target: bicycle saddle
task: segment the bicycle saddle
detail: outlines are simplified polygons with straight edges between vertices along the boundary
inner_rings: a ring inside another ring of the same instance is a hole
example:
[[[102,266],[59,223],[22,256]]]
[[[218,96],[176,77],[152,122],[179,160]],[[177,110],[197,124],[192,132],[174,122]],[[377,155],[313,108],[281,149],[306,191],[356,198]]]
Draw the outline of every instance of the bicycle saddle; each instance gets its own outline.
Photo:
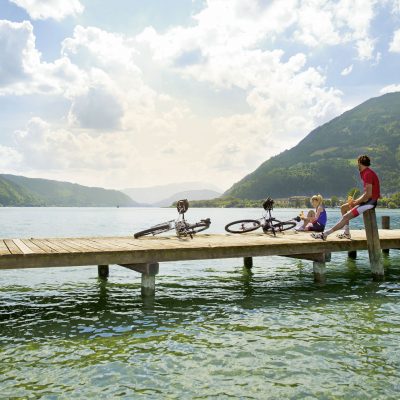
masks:
[[[263,205],[263,207],[266,211],[274,209],[273,208],[274,200],[272,198],[268,197],[268,198],[264,200]]]
[[[177,201],[177,205],[176,205],[178,213],[180,214],[184,214],[187,211],[189,207],[189,203],[187,199],[185,199]]]

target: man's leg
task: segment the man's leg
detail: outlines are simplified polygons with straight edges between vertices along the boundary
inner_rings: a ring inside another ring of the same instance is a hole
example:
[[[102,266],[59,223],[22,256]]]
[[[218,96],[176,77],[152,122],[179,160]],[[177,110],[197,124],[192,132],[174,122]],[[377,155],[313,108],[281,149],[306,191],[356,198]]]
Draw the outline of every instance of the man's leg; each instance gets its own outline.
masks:
[[[342,218],[338,223],[328,230],[327,229],[324,233],[325,238],[326,237],[332,233],[344,227],[345,229],[345,233],[349,234],[349,221],[357,216],[350,212],[352,211],[348,211],[347,213],[342,216]],[[346,230],[346,226],[347,228],[347,233]]]
[[[341,206],[341,212],[342,216],[343,216],[350,211],[351,208],[349,204],[347,203],[346,203]],[[344,226],[344,234],[348,235],[350,234],[349,223],[350,218]],[[341,227],[340,227],[336,229],[341,229]],[[338,225],[340,222],[337,224]]]

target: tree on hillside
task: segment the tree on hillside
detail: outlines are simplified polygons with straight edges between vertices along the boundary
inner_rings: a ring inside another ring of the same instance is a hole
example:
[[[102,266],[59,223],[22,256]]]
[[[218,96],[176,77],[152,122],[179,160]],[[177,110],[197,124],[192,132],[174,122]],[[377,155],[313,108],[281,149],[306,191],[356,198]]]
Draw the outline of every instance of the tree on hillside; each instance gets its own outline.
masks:
[[[331,199],[330,203],[331,207],[335,207],[339,205],[339,198],[336,196],[332,196]]]
[[[351,188],[347,193],[347,196],[350,197],[350,196],[354,199],[355,199],[360,196],[360,190],[356,187]]]

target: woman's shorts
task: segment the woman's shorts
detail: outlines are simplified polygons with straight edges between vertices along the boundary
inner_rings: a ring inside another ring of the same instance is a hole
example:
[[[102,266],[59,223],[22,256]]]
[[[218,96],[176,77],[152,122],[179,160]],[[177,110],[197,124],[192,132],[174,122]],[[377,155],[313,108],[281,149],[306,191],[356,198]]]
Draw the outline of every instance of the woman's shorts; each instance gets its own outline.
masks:
[[[366,202],[361,203],[355,207],[350,210],[350,211],[354,217],[356,217],[368,210],[375,208],[377,204],[377,200],[376,200],[371,199]]]

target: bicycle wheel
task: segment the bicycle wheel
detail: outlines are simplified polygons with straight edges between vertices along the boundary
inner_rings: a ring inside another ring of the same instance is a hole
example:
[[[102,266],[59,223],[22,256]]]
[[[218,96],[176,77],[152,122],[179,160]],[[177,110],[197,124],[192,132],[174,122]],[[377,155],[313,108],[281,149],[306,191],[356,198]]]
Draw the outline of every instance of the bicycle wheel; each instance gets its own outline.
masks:
[[[201,220],[200,222],[193,224],[188,227],[188,231],[192,234],[195,234],[205,230],[209,228],[211,222],[210,219],[205,219],[207,220]]]
[[[283,221],[285,222],[279,221],[277,221],[272,224],[275,231],[277,232],[281,232],[294,228],[296,225],[296,223],[291,221]]]
[[[230,233],[244,233],[253,231],[257,229],[261,226],[260,221],[256,220],[252,220],[248,219],[249,220],[244,220],[234,221],[230,223],[225,226],[225,230]]]
[[[161,223],[163,224],[156,225],[150,228],[138,232],[134,234],[134,238],[139,238],[139,237],[152,234],[153,235],[159,234],[165,232],[166,232],[171,229],[171,227],[170,223]]]

